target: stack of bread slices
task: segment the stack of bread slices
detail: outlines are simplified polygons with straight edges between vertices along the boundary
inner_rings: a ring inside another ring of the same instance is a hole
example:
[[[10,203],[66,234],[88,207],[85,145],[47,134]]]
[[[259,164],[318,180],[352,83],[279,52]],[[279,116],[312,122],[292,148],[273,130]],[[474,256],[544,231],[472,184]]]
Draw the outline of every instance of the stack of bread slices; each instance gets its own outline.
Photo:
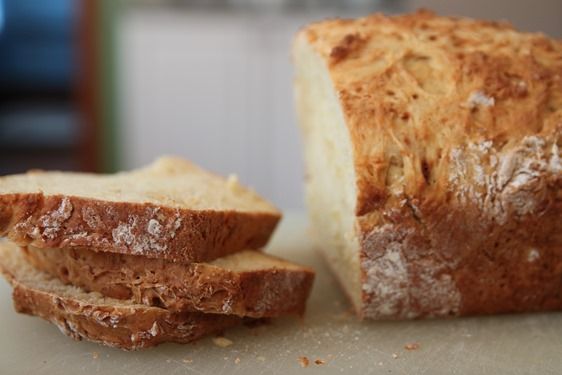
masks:
[[[14,288],[13,297],[16,311],[39,316],[54,323],[66,334],[76,339],[85,339],[129,350],[144,348],[168,341],[184,343],[236,325],[244,320],[303,314],[314,276],[313,270],[264,254],[259,250],[266,244],[280,218],[278,210],[251,191],[239,185],[235,178],[224,179],[178,158],[165,157],[142,169],[110,175],[37,171],[0,178],[0,236],[9,238],[0,242],[0,269]]]

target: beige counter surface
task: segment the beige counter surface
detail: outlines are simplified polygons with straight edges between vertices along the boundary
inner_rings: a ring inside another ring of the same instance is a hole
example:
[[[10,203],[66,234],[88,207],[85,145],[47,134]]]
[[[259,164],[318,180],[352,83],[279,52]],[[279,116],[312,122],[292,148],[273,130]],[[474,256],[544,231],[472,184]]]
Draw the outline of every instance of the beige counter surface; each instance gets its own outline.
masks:
[[[189,345],[165,344],[153,349],[137,352],[125,352],[86,342],[76,342],[60,334],[57,328],[40,319],[17,314],[13,310],[10,297],[11,289],[4,280],[0,284],[0,374],[133,374],[137,375],[192,374],[311,374],[315,373],[404,374],[562,374],[562,313],[512,315],[456,319],[394,322],[358,322],[348,311],[347,302],[319,255],[314,250],[306,234],[306,220],[304,215],[288,214],[285,218],[268,249],[271,253],[312,266],[318,273],[306,316],[302,321],[297,319],[282,319],[260,327],[242,327],[225,332],[225,337],[232,341],[232,345],[225,347],[216,346],[210,337]],[[302,367],[301,356],[309,360],[308,367]]]

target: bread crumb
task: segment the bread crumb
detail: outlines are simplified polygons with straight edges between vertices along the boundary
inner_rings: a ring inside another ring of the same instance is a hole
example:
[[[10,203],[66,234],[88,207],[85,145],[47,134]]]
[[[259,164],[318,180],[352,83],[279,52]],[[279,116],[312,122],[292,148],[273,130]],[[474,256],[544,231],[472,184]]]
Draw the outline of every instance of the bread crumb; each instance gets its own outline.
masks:
[[[182,362],[188,364],[190,364],[194,361],[191,359],[183,359]]]
[[[320,359],[317,359],[313,362],[317,365],[324,365],[325,363],[326,362]]]
[[[234,362],[235,364],[239,364],[241,361],[239,357],[238,357],[236,358],[235,358]]]
[[[299,361],[301,367],[304,368],[308,367],[309,363],[309,359],[305,356],[302,356],[298,358],[298,362]]]
[[[383,362],[379,362],[378,364],[379,366],[383,366]]]
[[[92,354],[92,358],[95,359],[97,359],[99,357],[99,353],[97,352],[93,352]]]
[[[224,348],[231,346],[233,343],[232,341],[226,338],[221,336],[222,337],[217,337],[213,338],[213,343],[217,346]]]
[[[398,358],[398,354],[394,353],[393,352],[392,356],[395,360],[396,359]]]
[[[404,345],[404,349],[411,351],[419,349],[420,346],[419,343],[414,342],[412,343],[406,343],[408,344]]]

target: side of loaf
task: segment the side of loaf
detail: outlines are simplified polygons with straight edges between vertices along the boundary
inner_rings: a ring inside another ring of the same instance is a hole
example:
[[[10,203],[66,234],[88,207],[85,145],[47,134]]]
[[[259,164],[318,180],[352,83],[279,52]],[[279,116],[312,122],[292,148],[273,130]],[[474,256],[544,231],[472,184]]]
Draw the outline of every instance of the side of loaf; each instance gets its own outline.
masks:
[[[60,172],[32,172],[22,175],[0,177],[0,236],[7,237],[22,246],[31,245],[44,248],[87,247],[95,250],[191,262],[204,262],[245,249],[259,249],[266,244],[281,216],[278,210],[251,191],[239,185],[235,178],[225,179],[205,171],[186,161],[177,158],[165,157],[142,169],[110,175]]]
[[[88,291],[95,291],[112,298],[132,300],[136,303],[164,308],[171,311],[196,311],[219,314],[230,314],[246,317],[260,318],[292,314],[300,315],[304,313],[307,298],[310,292],[314,275],[313,270],[255,251],[244,251],[218,259],[208,263],[176,263],[164,260],[131,255],[102,253],[84,249],[45,249],[29,247],[21,249],[29,262],[38,269],[58,278],[64,283],[81,287]]]
[[[165,309],[137,304],[129,300],[120,300],[104,297],[96,292],[88,293],[77,287],[65,285],[58,280],[34,268],[26,262],[22,253],[13,246],[6,246],[5,242],[0,242],[0,270],[14,287],[13,296],[15,307],[18,312],[39,316],[53,323],[65,334],[77,340],[85,339],[128,350],[135,350],[157,345],[163,342],[187,343],[209,334],[221,331],[241,323],[241,318],[231,315],[206,314],[194,312],[172,313]]]
[[[424,11],[390,18],[379,14],[355,20],[330,20],[310,25],[298,34],[293,53],[296,67],[295,94],[305,147],[308,207],[319,246],[342,283],[360,316],[379,319],[467,315],[562,309],[562,156],[562,43],[541,34],[521,33],[502,23],[439,16]]]

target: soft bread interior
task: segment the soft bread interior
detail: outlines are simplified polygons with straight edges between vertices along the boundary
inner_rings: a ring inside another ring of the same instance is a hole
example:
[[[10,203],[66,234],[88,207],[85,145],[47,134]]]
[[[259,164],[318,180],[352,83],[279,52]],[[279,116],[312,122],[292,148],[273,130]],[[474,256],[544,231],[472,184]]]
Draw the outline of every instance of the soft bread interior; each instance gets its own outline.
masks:
[[[318,247],[322,252],[335,272],[355,306],[359,308],[361,299],[359,259],[359,244],[355,232],[355,203],[356,191],[351,142],[338,99],[330,78],[328,70],[324,62],[309,45],[306,34],[302,32],[298,37],[293,50],[296,69],[295,91],[297,110],[305,145],[306,183],[306,197],[308,209]]]
[[[172,157],[162,157],[147,167],[133,171],[107,175],[81,173],[32,171],[26,174],[0,177],[0,194],[11,194],[42,193],[47,196],[52,195],[73,196],[115,202],[150,203],[177,208],[183,208],[195,210],[228,210],[260,212],[277,212],[276,208],[248,189],[241,186],[234,176],[226,179],[208,172],[183,159]]]
[[[275,269],[294,271],[312,271],[304,267],[255,250],[246,250],[219,258],[209,263],[211,265],[235,272],[255,271]]]

